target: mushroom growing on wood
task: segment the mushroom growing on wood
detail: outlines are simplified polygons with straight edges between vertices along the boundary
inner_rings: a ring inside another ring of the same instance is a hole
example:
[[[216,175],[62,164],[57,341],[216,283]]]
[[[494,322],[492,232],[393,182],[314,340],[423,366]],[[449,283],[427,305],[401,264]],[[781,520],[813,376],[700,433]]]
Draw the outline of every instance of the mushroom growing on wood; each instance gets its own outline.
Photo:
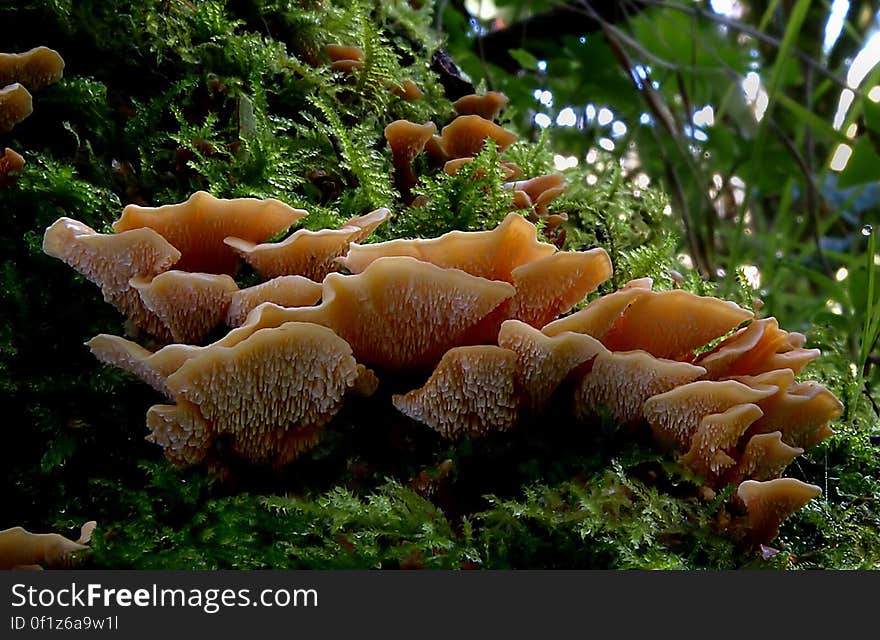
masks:
[[[472,94],[466,95],[453,102],[453,106],[458,115],[477,115],[488,120],[492,120],[496,119],[502,110],[507,107],[509,100],[505,94],[495,91],[487,91],[484,95]]]
[[[513,351],[492,345],[455,347],[446,353],[424,386],[407,394],[392,396],[396,408],[406,415],[429,426],[451,440],[466,435],[478,436],[497,431],[505,431],[513,427],[518,416],[519,398],[516,387],[517,356]]]
[[[204,191],[195,192],[186,202],[153,208],[134,205],[126,206],[120,218],[112,226],[117,233],[144,227],[152,228],[179,250],[182,255],[175,268],[188,271],[234,275],[237,271],[240,263],[238,256],[223,240],[231,236],[255,243],[264,241],[288,228],[308,213],[303,210],[293,209],[279,200],[247,198],[219,199]]]
[[[137,290],[145,307],[158,316],[170,333],[174,343],[198,343],[214,328],[224,322],[234,292],[238,291],[237,284],[229,275],[219,274],[193,273],[171,269],[152,278],[137,277],[131,279],[131,285]]]
[[[25,162],[24,158],[19,154],[10,148],[6,148],[3,156],[0,156],[0,188],[14,184],[24,168]]]
[[[0,87],[14,83],[20,83],[32,91],[37,91],[60,80],[63,76],[64,61],[58,52],[45,46],[39,46],[22,53],[0,53]]]
[[[743,481],[737,489],[736,496],[745,506],[748,516],[747,528],[754,542],[768,542],[777,537],[780,525],[790,516],[804,506],[812,499],[821,495],[821,488],[792,478],[779,478],[763,482],[751,480]]]
[[[321,280],[336,268],[336,259],[346,253],[350,243],[367,235],[380,224],[390,217],[390,210],[382,208],[362,217],[352,219],[339,229],[324,229],[317,231],[301,229],[279,242],[257,244],[238,237],[228,237],[223,241],[239,254],[263,277],[270,278],[286,275],[298,275],[317,281]]]
[[[268,301],[283,307],[310,306],[316,304],[321,297],[322,289],[321,284],[300,276],[280,276],[255,286],[239,290],[233,293],[226,318],[226,324],[231,327],[238,327],[243,323],[250,312],[260,304]]]
[[[75,542],[57,533],[39,534],[32,533],[19,526],[0,531],[0,570],[21,569],[68,568],[74,565],[88,549],[88,545],[96,525],[96,521],[89,521],[82,526],[79,537]]]
[[[9,133],[19,123],[28,117],[33,111],[32,96],[24,86],[18,83],[14,83],[0,89],[0,133]]]
[[[63,261],[99,287],[105,300],[119,310],[137,327],[162,340],[170,339],[170,333],[162,321],[144,305],[136,289],[130,285],[131,279],[140,277],[149,279],[167,270],[179,260],[181,253],[154,230],[148,228],[134,229],[116,234],[100,234],[81,222],[68,218],[60,218],[46,230],[43,240],[43,252]]]

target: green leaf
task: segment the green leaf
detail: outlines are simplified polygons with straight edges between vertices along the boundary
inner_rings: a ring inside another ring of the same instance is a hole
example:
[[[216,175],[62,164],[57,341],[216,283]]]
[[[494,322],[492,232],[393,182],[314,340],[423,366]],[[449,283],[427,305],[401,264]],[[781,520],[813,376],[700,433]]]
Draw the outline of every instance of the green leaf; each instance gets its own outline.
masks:
[[[856,144],[845,169],[841,174],[837,186],[842,189],[857,185],[880,180],[880,157],[868,136],[861,136]]]
[[[520,64],[524,69],[533,70],[537,69],[538,63],[538,59],[531,53],[523,49],[512,49],[508,51],[510,56]]]

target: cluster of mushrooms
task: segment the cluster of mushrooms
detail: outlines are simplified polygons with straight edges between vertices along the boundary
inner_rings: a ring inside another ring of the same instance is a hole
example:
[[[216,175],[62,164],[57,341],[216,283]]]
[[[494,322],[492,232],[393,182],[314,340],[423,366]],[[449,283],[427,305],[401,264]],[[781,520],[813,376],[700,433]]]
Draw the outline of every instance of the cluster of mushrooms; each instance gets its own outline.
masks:
[[[363,244],[371,233],[391,217],[390,209],[377,209],[333,229],[298,230],[275,242],[308,213],[273,199],[220,199],[199,191],[185,202],[157,207],[127,206],[106,235],[70,218],[60,218],[45,231],[43,249],[99,286],[105,300],[126,316],[128,337],[100,334],[86,343],[99,360],[138,376],[166,398],[146,411],[147,435],[175,465],[219,464],[217,441],[224,440],[223,452],[258,464],[285,465],[312,448],[350,395],[374,396],[384,376],[427,378],[423,386],[390,397],[397,411],[451,439],[509,430],[561,403],[588,429],[600,413],[622,424],[648,423],[658,444],[704,480],[704,496],[736,484],[734,499],[745,515],[745,527],[756,543],[774,539],[783,520],[821,493],[818,487],[780,476],[790,462],[830,434],[829,422],[841,415],[842,404],[820,384],[794,380],[819,351],[805,348],[805,336],[780,329],[774,318],[762,319],[733,303],[676,290],[654,292],[650,279],[637,280],[570,313],[613,272],[605,250],[562,251],[564,215],[551,214],[547,205],[565,190],[561,173],[523,179],[519,166],[503,161],[499,164],[515,208],[493,231],[454,231],[434,239],[406,239]],[[456,100],[457,116],[438,133],[435,123],[392,122],[385,130],[398,190],[407,206],[421,205],[413,162],[421,152],[452,176],[492,139],[502,154],[517,138],[494,121],[508,101],[502,94],[490,92]],[[334,70],[349,73],[364,68],[363,51],[335,44],[326,49]],[[240,289],[234,277],[246,262],[265,282]],[[410,81],[390,89],[403,100],[419,99],[421,91]],[[539,240],[536,223],[540,218],[549,243]]]
[[[0,134],[9,133],[19,123],[28,117],[33,111],[32,91],[37,91],[60,80],[63,76],[64,62],[59,53],[43,45],[22,53],[0,53]],[[6,147],[0,159],[0,187],[6,186],[14,181],[26,162],[20,154]]]

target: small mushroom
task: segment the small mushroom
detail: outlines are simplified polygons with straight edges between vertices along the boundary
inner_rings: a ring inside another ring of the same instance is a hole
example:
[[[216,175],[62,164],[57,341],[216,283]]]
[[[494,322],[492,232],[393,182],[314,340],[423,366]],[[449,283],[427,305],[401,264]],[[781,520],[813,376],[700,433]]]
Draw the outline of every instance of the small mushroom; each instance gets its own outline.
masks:
[[[96,525],[96,521],[89,521],[81,527],[80,536],[75,542],[57,533],[38,534],[32,533],[19,526],[0,531],[0,570],[21,569],[41,569],[68,568],[76,564],[88,549],[88,544]]]
[[[411,200],[411,190],[418,180],[412,165],[413,161],[424,148],[436,131],[436,126],[432,121],[420,125],[406,120],[396,120],[384,128],[384,135],[391,150],[395,184],[406,200]]]
[[[751,480],[743,481],[737,489],[736,496],[745,506],[748,516],[747,528],[754,543],[771,541],[778,536],[780,526],[786,519],[804,506],[812,499],[821,495],[821,488],[792,478],[779,478],[763,482]]]
[[[477,115],[488,120],[492,120],[496,119],[502,110],[507,107],[509,100],[507,96],[500,92],[494,91],[487,91],[484,95],[474,94],[465,95],[453,102],[453,106],[458,115]]]
[[[697,429],[691,437],[690,448],[680,461],[695,472],[706,478],[711,484],[727,470],[735,465],[736,461],[730,454],[737,455],[736,447],[740,439],[752,423],[762,416],[763,412],[756,404],[744,403],[730,408],[720,413],[709,414],[703,417]]]
[[[331,44],[325,46],[325,50],[331,61],[331,69],[338,71],[349,72],[363,69],[365,64],[365,55],[362,49],[353,45]]]
[[[4,154],[0,159],[0,188],[12,185],[17,181],[18,177],[22,172],[25,164],[24,158],[19,154],[10,148],[6,148]]]
[[[516,135],[491,121],[476,115],[463,115],[456,118],[442,129],[438,142],[445,160],[470,156],[475,156],[483,150],[486,140],[492,138],[495,142],[500,153],[518,139]]]
[[[421,99],[424,95],[424,93],[412,80],[406,80],[398,85],[396,84],[392,85],[390,89],[393,94],[402,99],[408,101],[413,101]]]
[[[735,468],[725,478],[725,484],[735,484],[747,479],[762,481],[778,477],[793,460],[804,453],[804,449],[797,447],[792,447],[783,442],[781,432],[777,431],[770,433],[759,434],[751,437],[746,444]]]

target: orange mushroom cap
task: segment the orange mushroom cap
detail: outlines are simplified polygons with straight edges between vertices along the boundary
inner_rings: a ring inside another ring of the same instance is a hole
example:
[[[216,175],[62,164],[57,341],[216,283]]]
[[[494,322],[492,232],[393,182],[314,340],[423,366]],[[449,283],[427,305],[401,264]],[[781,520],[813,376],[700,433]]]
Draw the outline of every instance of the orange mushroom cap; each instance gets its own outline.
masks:
[[[365,56],[363,50],[356,46],[339,44],[330,44],[325,46],[325,50],[331,60],[331,61],[352,60],[363,60]]]
[[[793,460],[804,453],[804,449],[797,447],[792,447],[782,441],[782,432],[777,431],[770,433],[758,434],[751,437],[746,444],[735,469],[725,479],[726,484],[734,484],[746,479],[762,481],[778,477]]]
[[[130,279],[139,277],[151,278],[168,269],[180,259],[180,252],[154,230],[146,228],[127,231],[117,234],[100,234],[81,222],[68,218],[61,218],[46,229],[43,240],[43,252],[63,261],[92,282],[99,286],[105,300],[119,310],[138,327],[163,340],[170,338],[170,333],[162,321],[144,305],[136,289],[130,285]]]
[[[459,115],[477,115],[488,120],[494,120],[509,103],[509,99],[505,94],[495,91],[487,91],[484,95],[474,94],[466,95],[453,102],[453,107]]]
[[[214,328],[224,322],[234,292],[238,291],[238,286],[230,276],[222,274],[195,273],[176,270],[170,270],[151,278],[138,277],[130,279],[131,285],[137,290],[145,307],[155,314],[168,329],[173,340],[178,343],[198,343]]]
[[[574,397],[574,414],[582,420],[596,414],[603,407],[619,424],[633,422],[643,418],[643,405],[647,399],[693,381],[705,373],[705,369],[686,363],[659,359],[643,351],[619,352],[613,353],[604,348],[598,353],[589,370],[585,372],[575,388]],[[556,337],[581,334],[559,333]]]
[[[599,297],[589,303],[580,311],[550,323],[543,327],[542,331],[547,335],[552,336],[567,331],[586,334],[602,340],[612,327],[625,308],[637,298],[649,293],[651,283],[642,281],[633,286],[625,286],[619,290],[607,295]]]
[[[790,516],[812,499],[821,495],[821,488],[792,478],[779,478],[763,482],[751,480],[746,480],[739,485],[736,494],[745,506],[748,514],[748,528],[754,542],[769,542],[778,535],[780,525]]]
[[[321,297],[322,289],[321,284],[300,276],[281,276],[255,286],[239,290],[233,293],[226,318],[227,326],[237,327],[243,323],[250,312],[260,304],[268,301],[283,307],[289,307],[310,306],[316,304]]]
[[[736,450],[737,444],[750,425],[764,414],[757,404],[745,403],[730,408],[720,413],[710,414],[703,417],[697,429],[691,438],[689,451],[681,458],[682,463],[712,483],[725,471],[735,465],[736,461],[730,454],[737,455]]]
[[[18,83],[13,84],[0,88],[0,133],[8,133],[19,123],[28,117],[33,111],[32,96],[24,86]]]
[[[477,436],[496,431],[504,431],[513,427],[518,416],[519,400],[515,382],[518,356],[510,350],[491,345],[455,347],[445,353],[429,379],[423,387],[403,395],[394,395],[392,399],[395,407],[407,416],[426,424],[448,438],[455,438],[465,435]]]
[[[421,369],[435,365],[443,354],[452,347],[483,342],[496,335],[500,322],[492,312],[515,293],[513,287],[507,283],[476,277],[455,269],[445,269],[407,257],[387,257],[376,260],[359,275],[329,274],[323,282],[322,302],[319,306],[284,309],[266,302],[251,312],[246,323],[217,343],[231,345],[259,327],[272,326],[291,321],[312,322],[329,327],[350,344],[359,361],[382,369],[397,370]]]
[[[498,336],[498,345],[514,352],[517,356],[516,379],[522,398],[523,409],[537,413],[542,411],[561,383],[578,367],[606,350],[598,341],[589,336],[572,333],[563,333],[553,337],[548,337],[533,327],[519,320],[507,320],[501,326]]]
[[[413,101],[421,99],[424,95],[424,93],[412,80],[405,80],[399,85],[392,85],[390,89],[393,94],[406,101]]]
[[[447,159],[458,158],[466,156],[474,156],[483,150],[486,140],[492,138],[495,142],[500,153],[505,150],[518,138],[515,134],[503,128],[491,121],[476,115],[463,115],[456,118],[442,129],[439,143]]]
[[[392,160],[395,170],[395,184],[404,195],[418,182],[412,164],[413,160],[425,147],[436,131],[436,125],[432,122],[427,122],[422,125],[405,120],[396,120],[385,127],[384,134],[391,150]]]
[[[255,243],[263,241],[285,230],[308,213],[303,210],[294,209],[275,199],[257,199],[253,198],[219,199],[206,192],[195,192],[186,202],[153,208],[134,205],[126,206],[120,219],[112,225],[117,233],[138,228],[147,227],[154,229],[183,254],[176,266],[180,270],[235,275],[239,265],[239,259],[235,252],[224,243],[224,239],[231,236]]]
[[[161,446],[167,460],[178,467],[194,466],[204,461],[207,454],[216,439],[216,435],[211,427],[200,414],[197,406],[181,399],[174,405],[153,405],[147,412],[146,421],[150,434],[145,437],[147,441]]]

